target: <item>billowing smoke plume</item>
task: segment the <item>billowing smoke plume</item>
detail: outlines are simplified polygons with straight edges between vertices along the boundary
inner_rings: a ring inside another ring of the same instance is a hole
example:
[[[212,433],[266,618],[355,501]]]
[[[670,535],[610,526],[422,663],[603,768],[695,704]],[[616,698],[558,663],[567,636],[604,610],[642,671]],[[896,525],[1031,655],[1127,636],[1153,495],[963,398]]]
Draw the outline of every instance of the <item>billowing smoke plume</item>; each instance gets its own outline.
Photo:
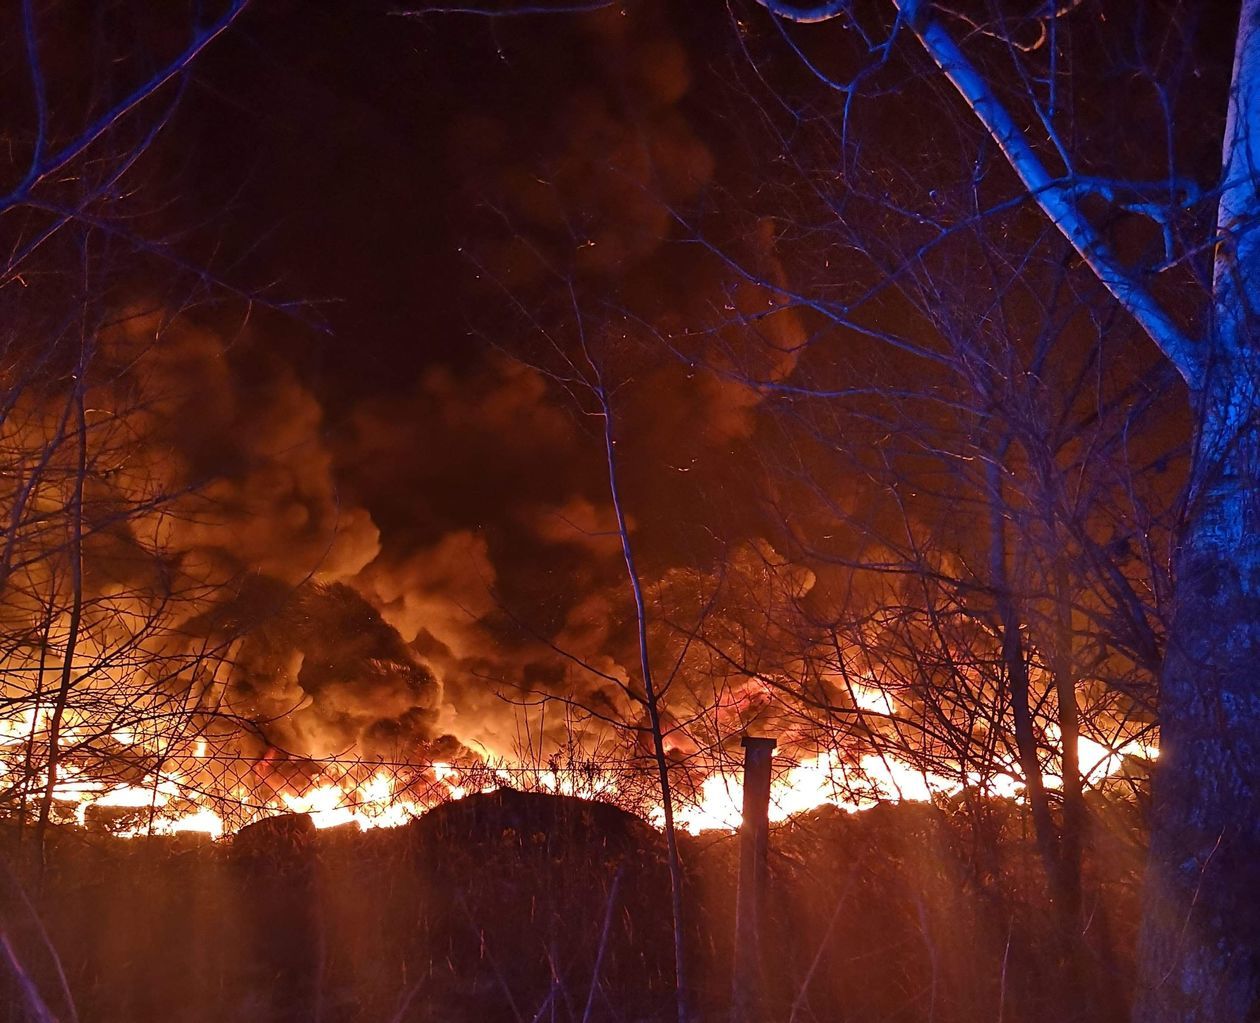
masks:
[[[163,494],[152,510],[100,531],[89,558],[97,577],[126,576],[110,547],[143,546],[183,596],[161,641],[215,654],[165,685],[197,687],[197,703],[242,725],[244,748],[323,756],[341,753],[404,757],[459,742],[472,751],[507,756],[576,738],[597,741],[644,721],[637,630],[599,433],[582,401],[528,362],[536,350],[528,325],[504,320],[494,340],[524,361],[488,347],[456,368],[432,366],[412,384],[335,407],[254,329],[236,331],[150,314],[133,316],[104,338],[94,360],[102,409],[124,408],[130,449],[113,485]],[[749,701],[756,686],[732,668],[743,656],[731,638],[764,627],[765,613],[809,589],[746,515],[759,485],[749,475],[762,387],[791,371],[805,338],[795,313],[775,309],[782,277],[769,224],[751,241],[766,279],[727,290],[712,269],[679,268],[662,256],[680,207],[696,198],[713,177],[713,159],[683,113],[691,76],[682,48],[664,25],[609,10],[585,20],[582,28],[620,56],[547,111],[548,124],[512,124],[469,114],[454,128],[464,141],[449,148],[472,199],[493,213],[469,227],[470,268],[507,308],[517,299],[546,310],[557,293],[556,268],[593,294],[617,280],[626,308],[639,307],[664,346],[633,335],[616,353],[620,474],[639,571],[653,614],[652,640],[677,750],[722,738],[743,716],[770,711]],[[722,708],[693,729],[681,728],[702,707]]]
[[[181,635],[200,677],[199,708],[240,723],[245,749],[271,746],[303,756],[411,754],[437,736],[438,681],[399,634],[350,583],[380,555],[379,533],[367,509],[344,501],[335,473],[323,410],[311,391],[256,338],[244,333],[228,345],[218,333],[185,321],[168,322],[158,315],[137,315],[104,337],[92,363],[100,403],[127,424],[124,479],[131,483],[131,513],[99,536],[129,537],[166,567],[164,642]],[[86,552],[89,579],[119,573],[105,555],[109,546],[97,541]],[[197,651],[216,651],[211,669],[192,656]],[[168,680],[167,690],[195,683],[187,674]],[[134,588],[136,603],[155,592]],[[158,496],[147,508],[143,488]]]

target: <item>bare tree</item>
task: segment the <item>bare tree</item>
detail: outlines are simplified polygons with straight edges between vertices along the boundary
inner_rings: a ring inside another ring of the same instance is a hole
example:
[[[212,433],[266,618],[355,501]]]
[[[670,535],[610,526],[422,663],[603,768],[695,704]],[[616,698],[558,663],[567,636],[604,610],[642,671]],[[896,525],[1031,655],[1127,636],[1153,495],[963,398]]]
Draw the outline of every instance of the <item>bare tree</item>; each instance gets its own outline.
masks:
[[[160,750],[195,720],[199,674],[214,658],[210,643],[175,636],[205,589],[175,571],[161,538],[171,506],[186,494],[186,481],[158,480],[143,450],[144,410],[136,396],[145,345],[131,347],[120,360],[118,340],[127,330],[122,296],[155,261],[201,294],[210,273],[185,263],[175,247],[149,229],[160,220],[136,198],[135,185],[161,134],[174,116],[197,59],[244,11],[245,0],[147,13],[126,3],[75,13],[29,0],[5,10],[3,49],[11,67],[23,70],[0,124],[8,153],[0,169],[0,306],[5,312],[3,404],[0,408],[0,453],[6,481],[1,493],[0,600],[6,676],[2,694],[6,727],[1,803],[24,821],[33,804],[40,849],[66,784],[83,771],[97,784],[134,783],[163,759]],[[150,355],[164,340],[158,328],[146,341]]]
[[[582,414],[595,420],[611,520],[610,537],[616,542],[624,572],[624,595],[633,623],[633,647],[638,673],[626,681],[597,664],[595,658],[612,652],[553,649],[617,694],[624,708],[620,716],[610,717],[607,704],[596,708],[577,695],[571,703],[616,730],[629,733],[636,746],[644,741],[649,748],[660,806],[670,884],[669,897],[674,949],[676,1015],[679,1023],[694,1019],[693,993],[689,981],[689,941],[685,911],[685,870],[679,848],[677,815],[680,789],[678,747],[691,745],[691,721],[711,709],[687,684],[694,642],[713,608],[714,588],[689,609],[686,624],[670,617],[659,585],[648,578],[640,564],[639,539],[631,522],[632,510],[623,482],[625,437],[619,426],[624,414],[622,389],[633,381],[617,367],[616,348],[577,301],[575,285],[568,283],[570,330],[566,336],[531,314],[527,319],[548,355],[530,363],[573,400]]]
[[[172,118],[197,58],[237,20],[248,0],[230,0],[208,11],[194,5],[188,12],[171,12],[147,22],[143,17],[130,25],[131,38],[119,41],[101,27],[30,0],[11,6],[5,16],[6,51],[27,74],[26,109],[13,104],[3,122],[10,153],[0,173],[0,230],[5,254],[0,282],[7,285],[32,268],[29,261],[51,255],[66,231],[93,229],[126,238],[134,248],[162,253],[162,245],[137,233],[117,216],[126,206],[128,179]],[[141,13],[122,4],[109,4],[125,21]],[[172,31],[184,38],[173,46],[166,34]]]

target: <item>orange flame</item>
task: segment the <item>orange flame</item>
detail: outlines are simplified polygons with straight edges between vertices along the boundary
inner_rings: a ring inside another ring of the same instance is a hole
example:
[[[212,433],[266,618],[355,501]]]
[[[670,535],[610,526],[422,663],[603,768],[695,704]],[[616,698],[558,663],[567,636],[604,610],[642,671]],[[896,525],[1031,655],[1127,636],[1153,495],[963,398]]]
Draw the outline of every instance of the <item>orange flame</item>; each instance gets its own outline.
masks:
[[[198,774],[211,759],[205,737],[192,740],[182,758],[165,757],[164,762],[179,765],[152,771],[142,782],[117,782],[90,777],[80,765],[70,762],[60,765],[52,799],[65,810],[61,817],[84,826],[98,810],[117,822],[108,829],[121,836],[200,834],[216,839],[253,820],[284,813],[307,813],[319,828],[349,825],[364,829],[401,826],[440,803],[518,782],[508,770],[469,771],[442,761],[411,769],[427,778],[422,792],[379,768],[366,776],[346,769],[299,791],[281,786],[260,800],[243,783],[229,792],[214,792]],[[837,750],[826,750],[785,767],[772,782],[770,815],[775,822],[827,805],[853,813],[883,802],[927,802],[956,795],[966,786],[981,788],[986,794],[1021,800],[1023,787],[1014,763],[991,777],[946,775],[926,771],[892,755],[868,753],[854,761]],[[721,765],[708,772],[693,795],[675,800],[675,824],[691,833],[739,828],[742,805],[742,784],[737,771]],[[522,768],[536,790],[619,803],[625,794],[617,773],[596,768],[572,775],[553,768],[529,771]],[[1096,785],[1121,771],[1128,757],[1151,760],[1159,755],[1155,743],[1135,738],[1109,744],[1082,735],[1078,744],[1082,774],[1087,784]],[[29,712],[0,719],[0,784],[15,772],[20,752],[47,726],[46,715]],[[874,689],[855,697],[865,710],[891,715],[894,701]],[[112,741],[136,749],[138,763],[148,751],[132,730],[115,729]],[[653,824],[663,828],[664,810],[657,805],[646,814]],[[27,778],[27,792],[42,793],[46,778]],[[1061,787],[1061,778],[1048,770],[1043,779],[1047,788]],[[1046,739],[1057,740],[1057,730],[1047,727]]]

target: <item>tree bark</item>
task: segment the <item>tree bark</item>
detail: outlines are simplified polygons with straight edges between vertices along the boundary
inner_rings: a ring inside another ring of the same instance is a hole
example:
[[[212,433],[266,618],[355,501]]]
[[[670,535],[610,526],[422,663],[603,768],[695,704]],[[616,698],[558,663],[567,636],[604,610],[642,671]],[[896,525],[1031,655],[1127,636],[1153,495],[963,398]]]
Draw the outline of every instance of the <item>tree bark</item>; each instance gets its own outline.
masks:
[[[1260,431],[1254,421],[1255,387],[1248,381],[1244,392],[1222,380],[1230,394],[1203,400],[1205,419],[1193,481],[1192,507],[1179,557],[1175,612],[1161,682],[1161,752],[1154,786],[1151,845],[1146,881],[1135,1020],[1147,1023],[1239,1023],[1256,1018],[1260,955],[1260,770],[1260,685],[1260,493],[1254,484],[1260,472]]]
[[[1260,367],[1256,310],[1260,310],[1260,188],[1260,0],[1244,0],[1241,10],[1225,138],[1214,286],[1214,315],[1203,376],[1191,397],[1198,424],[1182,542],[1178,554],[1174,615],[1161,680],[1161,752],[1155,780],[1135,1019],[1147,1023],[1238,1023],[1256,1019],[1260,1006],[1260,678],[1260,425],[1257,421]]]

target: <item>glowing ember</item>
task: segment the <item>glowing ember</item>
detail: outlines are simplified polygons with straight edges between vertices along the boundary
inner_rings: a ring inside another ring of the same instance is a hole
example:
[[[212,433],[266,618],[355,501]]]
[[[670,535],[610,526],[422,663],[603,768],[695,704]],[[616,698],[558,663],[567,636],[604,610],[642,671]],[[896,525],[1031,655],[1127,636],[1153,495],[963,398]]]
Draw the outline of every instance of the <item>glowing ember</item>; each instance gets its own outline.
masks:
[[[223,822],[212,810],[202,809],[188,816],[172,822],[168,827],[169,833],[175,833],[198,832],[207,834],[216,839],[222,836],[224,832]]]

